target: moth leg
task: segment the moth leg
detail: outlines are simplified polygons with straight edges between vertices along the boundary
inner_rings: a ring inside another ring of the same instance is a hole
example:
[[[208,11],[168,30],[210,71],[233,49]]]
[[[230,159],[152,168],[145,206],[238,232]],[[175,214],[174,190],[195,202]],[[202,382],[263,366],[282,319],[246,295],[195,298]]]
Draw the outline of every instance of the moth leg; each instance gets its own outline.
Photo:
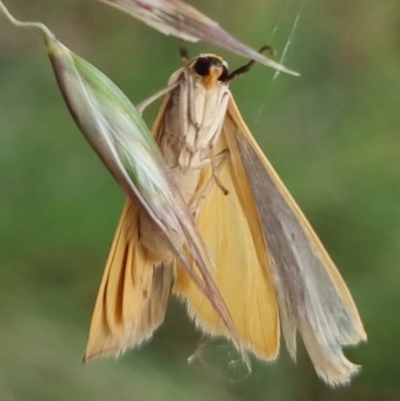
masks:
[[[194,217],[197,221],[197,216],[204,202],[214,185],[215,183],[219,188],[223,189],[224,194],[226,195],[230,192],[221,184],[217,175],[221,170],[229,154],[229,150],[226,149],[215,155],[209,159],[205,159],[201,164],[201,168],[212,166],[212,176],[208,180],[201,188],[196,191],[191,200],[189,204],[190,209],[194,215]]]
[[[194,220],[195,221],[197,221],[198,216],[199,212],[202,208],[203,205],[206,198],[206,196],[202,194],[198,196],[194,196],[192,200],[189,204],[189,207]]]
[[[217,186],[221,189],[224,194],[224,195],[228,195],[229,191],[224,187],[220,180],[218,176],[218,174],[222,167],[224,161],[228,155],[229,153],[228,149],[225,150],[216,155],[213,154],[213,148],[214,147],[210,146],[210,151],[211,157],[210,157],[212,172],[212,176]]]
[[[233,80],[240,77],[251,70],[252,66],[255,64],[255,60],[250,60],[248,63],[238,68],[229,74],[228,79],[227,77],[227,82],[231,82]],[[259,53],[264,53],[262,52],[267,51],[272,55],[274,54],[274,51],[272,47],[268,45],[265,45],[259,49]]]
[[[143,101],[136,105],[136,108],[139,114],[142,115],[143,111],[151,104],[158,99],[163,96],[177,87],[179,83],[177,82],[172,83],[174,84],[169,85],[161,90],[155,93]]]

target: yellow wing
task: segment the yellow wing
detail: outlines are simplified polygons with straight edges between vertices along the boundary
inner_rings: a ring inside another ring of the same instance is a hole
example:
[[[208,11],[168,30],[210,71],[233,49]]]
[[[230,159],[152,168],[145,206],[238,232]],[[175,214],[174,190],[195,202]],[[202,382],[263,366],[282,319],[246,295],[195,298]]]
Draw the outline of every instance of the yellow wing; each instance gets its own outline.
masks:
[[[134,204],[129,199],[125,204],[110,252],[97,298],[92,318],[84,361],[92,358],[119,354],[128,348],[137,345],[151,336],[153,332],[163,321],[169,296],[172,279],[172,267],[158,264],[150,258],[139,242],[139,213]]]
[[[353,374],[357,372],[359,367],[347,360],[343,353],[342,346],[366,341],[366,335],[356,307],[348,289],[334,264],[307,220],[262,152],[243,121],[235,103],[231,99],[225,124],[225,130],[231,134],[227,139],[232,161],[236,169],[235,173],[240,183],[246,180],[251,186],[268,254],[276,289],[283,331],[289,352],[294,356],[296,351],[296,331],[299,331],[318,374],[330,384],[334,385],[348,382]]]
[[[128,199],[123,209],[106,265],[93,312],[84,359],[84,362],[94,358],[119,354],[128,348],[138,345],[144,340],[150,337],[155,329],[161,324],[164,318],[173,278],[172,266],[161,265],[161,259],[155,260],[144,248],[139,241],[139,212],[144,210],[139,210],[132,201]],[[170,97],[170,92],[165,96],[152,128],[153,135],[157,134],[162,123]]]
[[[223,186],[230,192],[226,196],[216,184],[205,197],[198,218],[198,227],[210,255],[217,267],[212,276],[232,316],[238,335],[240,349],[248,349],[260,358],[270,360],[276,357],[279,349],[279,321],[275,291],[261,227],[251,189],[247,180],[242,180],[235,166],[237,155],[233,154],[227,140],[231,134],[225,125],[215,150],[216,154],[228,148],[230,153],[217,175]],[[222,335],[231,338],[225,326],[207,299],[202,295],[183,269],[178,267],[173,292],[187,301],[188,311],[202,330],[213,335]],[[209,179],[213,180],[210,169],[204,173],[202,181],[204,185]]]

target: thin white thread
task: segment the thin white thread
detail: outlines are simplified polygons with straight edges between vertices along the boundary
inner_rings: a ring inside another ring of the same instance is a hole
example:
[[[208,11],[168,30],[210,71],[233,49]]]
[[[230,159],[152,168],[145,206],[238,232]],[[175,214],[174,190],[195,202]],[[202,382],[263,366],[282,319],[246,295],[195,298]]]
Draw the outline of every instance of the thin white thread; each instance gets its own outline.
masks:
[[[287,57],[292,44],[294,35],[297,29],[300,18],[301,12],[304,2],[304,0],[302,0],[298,7],[289,35],[283,50],[280,58],[279,63],[283,63]],[[265,93],[264,100],[261,104],[257,112],[253,122],[253,126],[257,125],[260,120],[262,113],[264,112],[268,94],[271,93],[275,83],[277,79],[280,74],[279,71],[275,71],[275,73],[268,86]],[[279,30],[283,20],[289,9],[289,5],[293,4],[292,0],[288,0],[285,5],[279,17],[277,22],[271,32],[268,43],[271,43],[272,39]]]

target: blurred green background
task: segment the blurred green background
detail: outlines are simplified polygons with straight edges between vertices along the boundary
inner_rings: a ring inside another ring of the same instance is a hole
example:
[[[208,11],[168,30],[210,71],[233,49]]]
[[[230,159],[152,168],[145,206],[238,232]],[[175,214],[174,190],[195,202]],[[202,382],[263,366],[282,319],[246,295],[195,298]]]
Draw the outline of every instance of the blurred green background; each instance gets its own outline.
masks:
[[[178,301],[172,299],[165,323],[149,343],[117,360],[96,361],[85,366],[81,363],[93,304],[124,198],[121,191],[76,128],[63,103],[41,41],[29,31],[17,29],[0,16],[0,401],[109,400],[346,400],[400,400],[400,110],[400,4],[398,0],[372,1],[256,0],[191,1],[235,36],[256,48],[268,43],[275,47],[278,61],[290,37],[284,63],[302,74],[300,78],[287,77],[260,66],[230,86],[246,121],[338,264],[356,300],[369,337],[369,343],[347,351],[350,359],[363,366],[362,372],[348,387],[332,390],[319,381],[302,347],[296,365],[290,360],[283,346],[278,362],[268,365],[255,362],[252,375],[243,381],[232,381],[199,364],[187,366],[187,359],[196,349],[201,338]],[[103,71],[127,93],[137,103],[164,86],[170,73],[180,67],[176,39],[165,37],[133,19],[94,0],[10,0],[5,2],[18,18],[46,22],[62,42]],[[213,51],[223,55],[233,68],[246,62],[242,59],[202,44],[189,45],[190,54]],[[158,106],[146,111],[146,120],[151,123]]]

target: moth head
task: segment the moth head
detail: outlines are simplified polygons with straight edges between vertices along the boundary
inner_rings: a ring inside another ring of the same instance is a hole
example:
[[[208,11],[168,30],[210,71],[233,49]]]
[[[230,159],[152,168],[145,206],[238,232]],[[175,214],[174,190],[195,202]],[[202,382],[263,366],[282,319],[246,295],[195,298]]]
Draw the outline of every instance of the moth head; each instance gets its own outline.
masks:
[[[227,83],[229,74],[227,62],[220,57],[213,54],[202,54],[196,58],[189,64],[189,68],[190,68],[201,78],[203,83],[205,87],[209,87],[213,86],[217,82]]]

